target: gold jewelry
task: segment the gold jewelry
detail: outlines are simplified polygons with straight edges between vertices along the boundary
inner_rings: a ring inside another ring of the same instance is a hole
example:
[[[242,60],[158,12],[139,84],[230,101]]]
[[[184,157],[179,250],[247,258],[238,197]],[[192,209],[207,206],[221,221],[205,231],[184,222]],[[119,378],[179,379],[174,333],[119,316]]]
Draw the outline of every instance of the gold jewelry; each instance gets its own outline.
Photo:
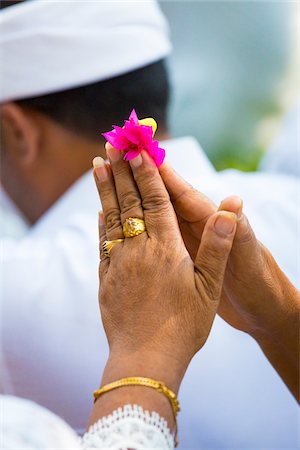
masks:
[[[124,239],[115,239],[117,240],[113,240],[109,241],[107,240],[102,243],[102,247],[103,253],[105,256],[110,257],[110,254],[112,247],[118,243],[124,242]]]
[[[169,401],[172,409],[175,421],[175,448],[178,444],[177,433],[177,415],[180,410],[180,405],[175,393],[168,388],[163,382],[148,378],[142,377],[126,377],[128,378],[123,378],[108,384],[99,389],[94,392],[94,403],[98,400],[100,396],[115,389],[126,386],[134,386],[138,385],[147,387],[152,388],[165,395]]]
[[[143,219],[135,218],[131,217],[127,219],[126,219],[123,225],[123,233],[125,237],[134,237],[142,233],[146,230],[145,223]]]

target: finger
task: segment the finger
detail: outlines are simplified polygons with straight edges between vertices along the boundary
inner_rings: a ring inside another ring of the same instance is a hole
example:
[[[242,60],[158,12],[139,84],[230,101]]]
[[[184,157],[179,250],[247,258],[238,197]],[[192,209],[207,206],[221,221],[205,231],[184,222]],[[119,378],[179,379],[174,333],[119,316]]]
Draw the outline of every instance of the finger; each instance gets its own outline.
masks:
[[[123,153],[115,149],[107,142],[105,147],[106,147],[107,154],[111,164],[112,173],[113,173],[115,187],[121,214],[121,221],[123,224],[126,218],[133,217],[143,219],[144,217],[140,194],[136,184],[129,163],[123,159]]]
[[[197,280],[205,287],[210,298],[218,304],[221,295],[224,276],[229,255],[232,247],[237,225],[237,215],[231,212],[220,211],[212,215],[208,220],[205,226],[202,238],[195,261],[195,265]]]
[[[241,198],[235,195],[231,195],[233,196],[228,197],[223,200],[222,201],[218,209],[219,211],[223,210],[235,213],[239,219],[241,218],[243,207],[243,202]]]
[[[100,196],[103,211],[105,219],[106,229],[106,235],[108,240],[123,238],[123,234],[120,217],[120,211],[113,178],[109,167],[101,157],[96,157],[93,161],[95,182]]]
[[[251,247],[253,249],[257,242],[256,237],[249,223],[247,217],[243,213],[243,202],[241,198],[237,196],[230,196],[223,200],[220,205],[218,211],[229,211],[234,212],[237,216],[238,220],[237,224],[237,228],[233,244],[232,252],[248,251]],[[241,247],[243,247],[243,251]]]
[[[103,248],[103,243],[107,240],[105,222],[104,215],[102,211],[100,211],[98,217],[99,240],[100,260],[99,274],[100,278],[100,282],[103,281],[103,277],[106,273],[108,269],[109,265],[109,259],[108,257],[104,255]]]
[[[247,261],[247,271],[249,270],[253,273],[264,264],[263,259],[262,244],[258,241],[252,228],[247,218],[242,210],[243,206],[242,200],[236,196],[231,196],[222,201],[219,208],[221,210],[225,210],[235,211],[238,216],[237,228],[231,251],[229,265],[231,273],[238,273],[240,277],[243,277],[244,267],[244,261]]]
[[[175,210],[183,219],[189,222],[202,222],[204,227],[207,220],[217,209],[213,202],[203,194],[195,189],[174,171],[171,165],[165,160],[159,169],[162,178],[169,194]]]
[[[102,244],[107,240],[106,231],[105,221],[104,214],[101,210],[98,214],[98,224],[99,238],[100,252],[100,256],[102,256],[101,252],[102,250]]]
[[[179,238],[180,234],[177,219],[167,191],[157,168],[151,157],[143,150],[140,155],[130,161],[130,165],[133,173],[134,178],[140,193],[142,201],[142,206],[144,210],[144,216],[148,234],[151,238],[151,234],[159,239],[168,236],[169,239]]]

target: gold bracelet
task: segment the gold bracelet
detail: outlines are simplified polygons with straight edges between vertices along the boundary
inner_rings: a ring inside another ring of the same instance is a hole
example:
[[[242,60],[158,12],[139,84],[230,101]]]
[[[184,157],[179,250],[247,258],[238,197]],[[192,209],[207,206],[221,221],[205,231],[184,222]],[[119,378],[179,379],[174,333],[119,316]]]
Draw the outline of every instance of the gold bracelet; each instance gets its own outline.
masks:
[[[115,389],[126,386],[134,386],[138,385],[148,387],[156,390],[161,393],[165,395],[169,401],[172,409],[175,421],[175,448],[178,444],[177,433],[177,415],[180,410],[180,405],[175,393],[169,389],[167,387],[163,382],[148,378],[142,377],[126,377],[128,378],[123,378],[108,384],[104,386],[98,390],[94,391],[94,402],[96,402],[99,397],[108,392]]]

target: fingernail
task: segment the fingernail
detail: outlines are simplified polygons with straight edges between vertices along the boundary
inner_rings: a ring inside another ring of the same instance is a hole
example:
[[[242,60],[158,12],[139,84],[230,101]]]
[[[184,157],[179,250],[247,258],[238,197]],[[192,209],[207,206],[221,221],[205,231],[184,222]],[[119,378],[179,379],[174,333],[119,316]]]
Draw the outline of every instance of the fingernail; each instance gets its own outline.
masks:
[[[95,173],[99,181],[103,181],[107,179],[108,175],[106,165],[104,159],[100,157],[95,157],[93,160],[93,165]]]
[[[141,154],[139,154],[139,155],[131,160],[130,159],[130,163],[131,167],[137,168],[142,164],[143,160]]]
[[[233,233],[236,223],[237,218],[236,214],[227,212],[221,212],[223,213],[219,213],[214,225],[216,233],[220,236],[223,237],[231,235]]]
[[[234,195],[231,196],[226,198],[222,201],[220,207],[217,209],[220,211],[227,211],[232,212],[237,215],[237,218],[240,219],[242,215],[243,209],[243,203],[242,199],[238,196]]]
[[[237,218],[240,219],[242,215],[243,209],[243,201],[240,197],[236,196],[237,206],[239,202],[239,204],[238,208],[236,212]]]
[[[110,146],[107,148],[106,146],[106,151],[107,155],[111,162],[112,161],[117,161],[121,159],[122,159],[123,156],[121,151],[117,150],[114,148]]]

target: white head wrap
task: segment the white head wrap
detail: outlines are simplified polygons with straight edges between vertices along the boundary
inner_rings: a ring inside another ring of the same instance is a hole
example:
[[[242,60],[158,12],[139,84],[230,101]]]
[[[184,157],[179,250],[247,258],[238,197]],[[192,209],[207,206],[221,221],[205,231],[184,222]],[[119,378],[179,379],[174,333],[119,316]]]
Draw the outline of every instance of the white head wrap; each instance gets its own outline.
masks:
[[[57,1],[31,0],[2,10],[0,14],[1,22],[0,49],[1,53],[0,86],[0,102],[22,99],[59,91],[99,81],[123,74],[157,61],[167,56],[171,49],[167,23],[156,1],[152,0],[126,1],[101,0],[87,1],[65,0]]]

